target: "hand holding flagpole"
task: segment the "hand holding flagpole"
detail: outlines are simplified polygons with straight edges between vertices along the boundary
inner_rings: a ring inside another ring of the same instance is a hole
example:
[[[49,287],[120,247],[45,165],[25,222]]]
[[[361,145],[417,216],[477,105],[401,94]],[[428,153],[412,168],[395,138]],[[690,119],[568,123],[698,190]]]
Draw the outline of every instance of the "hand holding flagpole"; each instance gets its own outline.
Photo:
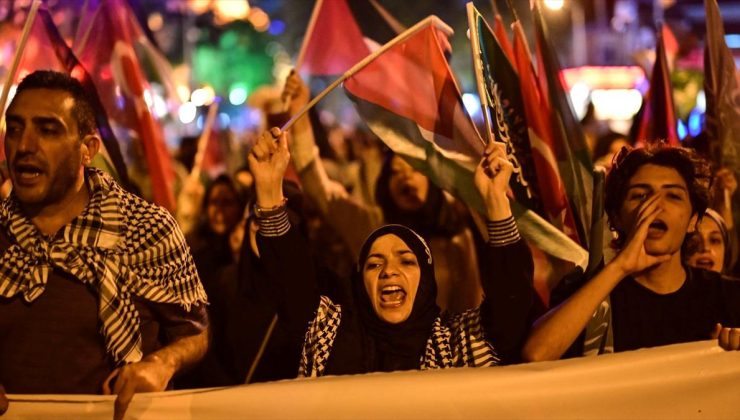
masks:
[[[294,115],[280,128],[284,132],[290,129],[297,120],[301,118],[316,104],[347,79],[365,67],[386,51],[409,37],[425,26],[432,24],[443,31],[448,34],[455,33],[452,29],[437,17],[433,15],[430,15],[394,38],[390,41],[356,64],[342,75],[316,96],[305,106]]]

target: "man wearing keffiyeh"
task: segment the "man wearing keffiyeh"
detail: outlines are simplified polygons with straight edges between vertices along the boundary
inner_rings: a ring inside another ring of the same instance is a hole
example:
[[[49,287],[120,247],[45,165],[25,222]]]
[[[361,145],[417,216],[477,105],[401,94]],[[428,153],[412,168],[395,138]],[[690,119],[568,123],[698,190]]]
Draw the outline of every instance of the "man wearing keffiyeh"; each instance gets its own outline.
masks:
[[[8,109],[5,148],[13,187],[11,196],[0,203],[0,383],[11,393],[94,393],[117,394],[116,418],[122,417],[135,392],[165,391],[174,374],[201,359],[207,347],[206,297],[181,232],[168,212],[127,192],[103,172],[87,167],[100,146],[93,110],[79,82],[63,73],[38,71],[23,79]]]

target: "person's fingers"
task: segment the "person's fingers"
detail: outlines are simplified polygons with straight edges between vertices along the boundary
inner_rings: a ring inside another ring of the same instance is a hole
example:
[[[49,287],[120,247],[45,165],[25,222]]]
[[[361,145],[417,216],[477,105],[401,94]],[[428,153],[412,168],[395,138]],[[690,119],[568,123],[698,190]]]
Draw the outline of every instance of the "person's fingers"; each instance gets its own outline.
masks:
[[[722,330],[722,326],[720,323],[716,323],[714,328],[710,335],[711,339],[718,339],[721,331]]]
[[[104,381],[103,384],[103,394],[106,395],[110,395],[114,393],[111,386],[111,382],[115,380],[119,374],[120,373],[120,369],[114,369],[108,376]]]
[[[638,221],[635,232],[634,236],[641,239],[639,241],[643,241],[647,236],[650,224],[653,222],[662,211],[662,209],[656,206],[651,206],[648,213],[644,215],[642,219]]]
[[[113,394],[120,394],[122,390],[128,386],[129,382],[129,373],[125,370],[125,366],[124,366],[114,382],[111,388]]]
[[[494,143],[493,141],[494,150],[504,155],[506,155],[506,147],[507,147],[506,143],[502,142],[495,141]]]
[[[730,350],[730,328],[723,327],[719,335],[719,346],[726,350]]]
[[[277,149],[281,150],[282,151],[286,151],[288,150],[287,137],[285,133],[281,133],[281,134],[277,139]]]
[[[498,157],[497,159],[499,166],[499,170],[505,173],[512,173],[513,171],[513,166],[509,160],[504,156],[502,157]]]
[[[740,328],[729,328],[729,346],[728,350],[740,350]]]
[[[653,211],[654,208],[658,206],[658,202],[660,201],[660,194],[654,194],[647,199],[638,207],[636,219],[639,225],[641,220],[645,218],[647,214]]]
[[[260,143],[256,143],[252,148],[250,155],[254,157],[257,161],[264,161],[268,153],[265,146]]]
[[[114,405],[114,420],[123,420],[128,407],[135,393],[134,384],[130,382],[126,382],[126,383],[118,393]]]
[[[270,134],[273,138],[273,140],[277,140],[280,136],[282,133],[282,132],[279,127],[272,127],[269,132]]]
[[[9,401],[6,395],[5,389],[4,389],[3,385],[0,384],[0,415],[4,414],[8,409],[9,405]]]

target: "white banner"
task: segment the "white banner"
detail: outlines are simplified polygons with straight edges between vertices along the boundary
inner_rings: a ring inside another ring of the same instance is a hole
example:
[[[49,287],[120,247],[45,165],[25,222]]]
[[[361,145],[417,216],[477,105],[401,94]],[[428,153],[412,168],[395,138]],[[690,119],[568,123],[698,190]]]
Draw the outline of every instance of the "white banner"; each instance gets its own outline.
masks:
[[[661,418],[670,419],[702,418],[707,419],[740,418],[740,352],[726,352],[716,346],[714,342],[706,341],[586,358],[494,368],[465,368],[440,371],[406,372],[293,380],[236,387],[144,394],[137,394],[129,408],[127,419],[225,419],[240,418],[291,419],[420,418],[429,419],[524,418]],[[70,395],[9,395],[10,407],[3,419],[112,419],[114,397]]]

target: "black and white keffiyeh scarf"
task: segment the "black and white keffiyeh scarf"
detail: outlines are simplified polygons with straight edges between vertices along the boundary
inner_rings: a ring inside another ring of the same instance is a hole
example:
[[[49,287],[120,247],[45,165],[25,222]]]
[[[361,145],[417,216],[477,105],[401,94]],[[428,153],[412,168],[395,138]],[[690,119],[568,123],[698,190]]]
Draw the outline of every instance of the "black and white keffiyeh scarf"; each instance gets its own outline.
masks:
[[[21,294],[26,302],[32,302],[44,292],[50,271],[56,269],[68,273],[97,292],[99,316],[107,350],[117,364],[136,362],[142,359],[140,320],[133,301],[134,296],[154,302],[177,304],[189,310],[191,305],[206,302],[206,297],[184,238],[174,219],[168,212],[125,191],[106,174],[96,169],[88,168],[85,174],[90,196],[89,203],[83,212],[51,238],[45,238],[23,214],[14,195],[0,202],[0,228],[4,229],[12,244],[0,255],[0,296],[8,298]]]

